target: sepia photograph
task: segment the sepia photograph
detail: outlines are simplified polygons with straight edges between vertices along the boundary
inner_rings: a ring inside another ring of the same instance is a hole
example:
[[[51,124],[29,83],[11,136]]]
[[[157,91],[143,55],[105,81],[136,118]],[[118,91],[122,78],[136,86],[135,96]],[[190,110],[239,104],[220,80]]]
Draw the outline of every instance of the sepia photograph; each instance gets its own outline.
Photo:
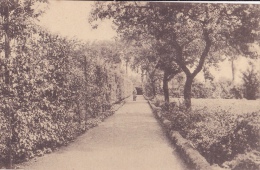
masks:
[[[260,3],[255,1],[107,1],[53,0],[0,0],[0,170],[11,170],[15,169],[26,170],[260,170]]]

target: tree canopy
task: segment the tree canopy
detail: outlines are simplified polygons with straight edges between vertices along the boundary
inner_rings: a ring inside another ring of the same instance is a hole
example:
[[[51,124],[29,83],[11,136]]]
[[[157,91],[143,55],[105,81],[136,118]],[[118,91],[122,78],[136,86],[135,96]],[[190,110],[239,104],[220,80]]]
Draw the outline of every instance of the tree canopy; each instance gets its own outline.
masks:
[[[249,44],[254,43],[259,32],[259,20],[260,8],[256,5],[234,4],[218,4],[202,3],[198,4],[186,3],[136,2],[122,2],[118,3],[112,2],[96,2],[92,12],[91,24],[100,19],[112,19],[118,34],[125,39],[137,39],[151,37],[168,46],[176,55],[175,62],[182,70],[186,75],[186,80],[184,92],[184,96],[187,108],[191,106],[191,88],[192,82],[195,77],[202,69],[205,62],[217,62],[218,55],[227,47],[231,47],[235,49],[235,54],[249,54]],[[98,25],[93,24],[93,28]]]

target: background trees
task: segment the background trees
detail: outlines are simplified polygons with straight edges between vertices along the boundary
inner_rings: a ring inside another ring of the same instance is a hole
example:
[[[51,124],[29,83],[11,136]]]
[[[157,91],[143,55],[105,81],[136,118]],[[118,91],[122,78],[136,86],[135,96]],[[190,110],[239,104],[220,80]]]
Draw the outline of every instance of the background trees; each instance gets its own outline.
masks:
[[[259,74],[256,70],[252,64],[251,62],[250,64],[250,68],[248,68],[245,72],[241,73],[244,75],[242,75],[244,90],[244,94],[246,99],[251,100],[255,100],[259,91],[260,80],[259,79]]]
[[[237,49],[233,55],[244,54],[249,54],[248,43],[253,43],[257,34],[259,19],[259,8],[252,5],[238,5],[216,4],[161,3],[145,2],[138,2],[106,3],[98,2],[92,12],[92,22],[99,19],[112,19],[116,27],[117,31],[121,37],[131,39],[136,39],[144,35],[149,35],[149,37],[159,41],[163,44],[166,44],[176,56],[174,61],[182,70],[186,76],[186,81],[184,89],[184,93],[185,103],[188,109],[191,105],[191,93],[192,83],[197,74],[202,70],[205,63],[217,62],[217,55],[227,46]]]

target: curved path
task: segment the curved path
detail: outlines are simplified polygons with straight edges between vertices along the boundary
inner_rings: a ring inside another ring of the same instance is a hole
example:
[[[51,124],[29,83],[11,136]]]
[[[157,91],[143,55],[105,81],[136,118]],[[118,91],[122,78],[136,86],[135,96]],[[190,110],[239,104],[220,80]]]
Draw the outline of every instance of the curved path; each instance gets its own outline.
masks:
[[[81,136],[77,138],[74,142],[65,147],[60,148],[59,150],[47,155],[25,163],[20,168],[27,170],[70,170],[184,170],[188,169],[170,144],[157,121],[153,116],[152,112],[147,102],[142,96],[138,96],[137,101],[133,101],[129,98],[125,105],[120,108],[115,114],[104,121],[97,127],[91,129]]]

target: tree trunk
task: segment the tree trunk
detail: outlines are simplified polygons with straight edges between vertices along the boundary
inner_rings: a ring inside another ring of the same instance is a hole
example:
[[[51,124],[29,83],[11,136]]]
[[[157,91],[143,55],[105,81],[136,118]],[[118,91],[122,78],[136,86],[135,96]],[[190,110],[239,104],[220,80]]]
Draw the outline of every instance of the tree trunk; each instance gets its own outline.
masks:
[[[84,65],[83,63],[84,67],[84,81],[85,85],[84,83],[85,97],[85,101],[86,109],[87,111],[87,103],[86,105],[87,99],[87,85],[88,81],[87,68],[87,59],[85,58],[87,58],[84,54]]]
[[[234,85],[235,77],[235,72],[234,59],[232,57],[231,61],[232,75],[232,82]]]
[[[156,95],[156,83],[155,74],[155,70],[153,70],[149,75],[151,83],[152,89],[152,93],[153,97],[152,95],[153,99]]]
[[[189,76],[186,76],[186,80],[184,88],[184,100],[186,108],[189,109],[191,108],[191,91],[192,87],[193,77]]]
[[[165,101],[166,109],[168,109],[169,103],[169,95],[168,80],[168,75],[166,71],[164,71],[163,84],[164,97]]]
[[[9,31],[9,15],[7,14],[6,19],[7,17],[6,21],[5,36],[5,60],[6,58],[5,67],[5,84],[8,84],[6,85],[10,84],[9,70],[8,67],[8,61],[10,54],[10,46]],[[8,13],[10,12],[6,12]]]
[[[9,89],[10,87],[10,78],[8,64],[10,56],[10,45],[9,28],[9,8],[8,4],[4,4],[6,5],[6,16],[5,14],[6,21],[5,23],[6,25],[4,29],[5,33],[5,60],[6,58],[5,67],[5,83]],[[7,143],[8,152],[7,157],[8,162],[7,163],[7,167],[8,169],[12,169],[13,165],[13,153],[12,146],[14,139],[13,133],[14,131],[14,127],[13,123],[14,121],[14,117],[13,113],[9,108],[8,113],[8,119],[10,128],[9,131],[9,137]]]

